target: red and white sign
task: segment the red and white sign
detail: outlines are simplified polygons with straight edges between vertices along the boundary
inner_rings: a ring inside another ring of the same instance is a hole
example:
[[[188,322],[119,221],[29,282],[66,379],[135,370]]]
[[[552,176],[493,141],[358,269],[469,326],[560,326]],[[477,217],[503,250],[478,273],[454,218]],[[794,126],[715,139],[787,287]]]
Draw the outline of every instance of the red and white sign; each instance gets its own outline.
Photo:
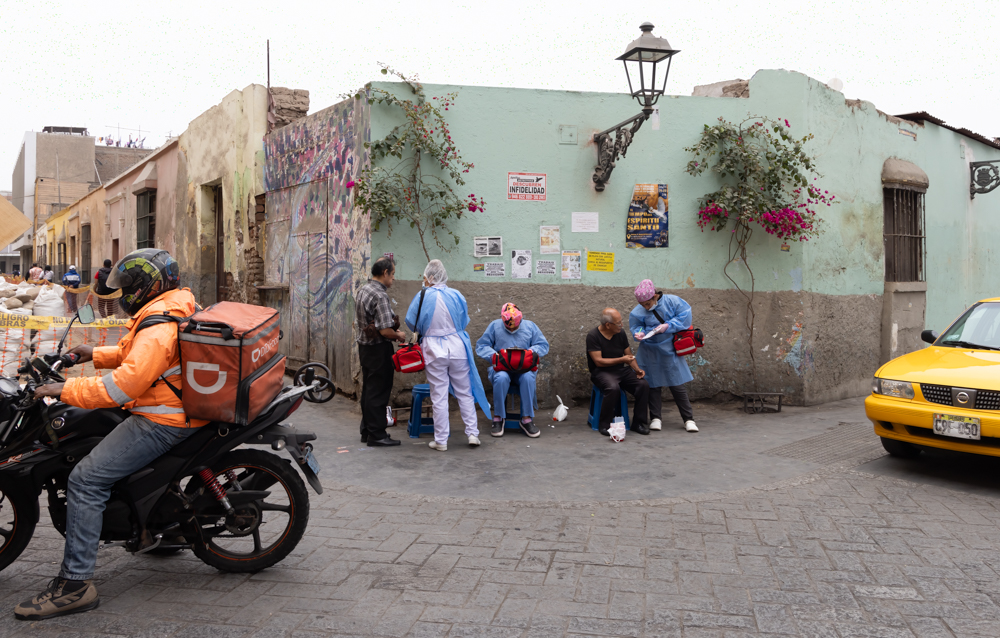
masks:
[[[546,201],[546,174],[534,173],[508,172],[508,200],[521,200]]]

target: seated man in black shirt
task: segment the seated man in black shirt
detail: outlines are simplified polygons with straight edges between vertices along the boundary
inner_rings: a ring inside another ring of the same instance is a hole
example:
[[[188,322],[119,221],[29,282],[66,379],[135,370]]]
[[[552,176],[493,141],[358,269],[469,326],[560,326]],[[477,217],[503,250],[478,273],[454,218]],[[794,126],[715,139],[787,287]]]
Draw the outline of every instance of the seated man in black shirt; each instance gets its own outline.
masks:
[[[644,371],[639,368],[624,332],[620,313],[613,308],[605,308],[602,313],[600,325],[589,332],[586,338],[587,361],[593,383],[602,393],[602,402],[599,420],[599,432],[608,437],[611,422],[620,403],[623,390],[634,396],[635,400],[631,430],[640,434],[648,435],[650,431],[648,425],[648,406],[649,388]]]

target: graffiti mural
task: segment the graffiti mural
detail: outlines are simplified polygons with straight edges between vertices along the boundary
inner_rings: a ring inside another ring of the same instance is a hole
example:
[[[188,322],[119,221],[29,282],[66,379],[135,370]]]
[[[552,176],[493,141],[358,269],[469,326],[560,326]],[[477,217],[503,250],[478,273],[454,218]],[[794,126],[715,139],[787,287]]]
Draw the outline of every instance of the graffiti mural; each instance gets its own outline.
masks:
[[[285,324],[290,338],[285,348],[292,366],[308,361],[322,361],[329,366],[337,386],[349,392],[356,389],[359,372],[354,336],[354,294],[367,280],[371,249],[369,215],[353,207],[353,194],[348,185],[368,162],[368,153],[363,144],[370,140],[370,112],[366,100],[347,100],[270,133],[264,140],[265,158],[264,179],[267,192],[266,218],[265,281],[288,284]]]

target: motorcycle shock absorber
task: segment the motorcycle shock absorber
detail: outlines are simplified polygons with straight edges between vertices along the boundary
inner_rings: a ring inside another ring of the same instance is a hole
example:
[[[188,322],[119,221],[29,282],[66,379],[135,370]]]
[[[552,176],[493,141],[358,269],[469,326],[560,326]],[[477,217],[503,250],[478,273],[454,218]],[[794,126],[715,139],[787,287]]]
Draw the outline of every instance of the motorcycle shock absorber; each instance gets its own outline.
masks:
[[[216,477],[214,472],[210,468],[206,468],[199,471],[198,474],[208,489],[212,492],[215,497],[227,512],[229,514],[233,514],[235,511],[228,499],[225,492]]]
[[[238,480],[237,476],[234,470],[226,470],[225,474],[232,487],[234,491],[242,491],[242,487]]]

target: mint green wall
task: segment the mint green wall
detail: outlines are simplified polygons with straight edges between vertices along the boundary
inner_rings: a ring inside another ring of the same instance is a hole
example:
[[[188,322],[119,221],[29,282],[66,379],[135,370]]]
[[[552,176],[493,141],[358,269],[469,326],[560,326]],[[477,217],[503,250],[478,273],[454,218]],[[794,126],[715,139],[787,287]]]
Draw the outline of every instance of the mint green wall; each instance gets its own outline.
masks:
[[[631,286],[648,277],[662,288],[732,289],[722,274],[729,234],[700,231],[696,224],[697,199],[718,186],[711,176],[691,177],[683,171],[690,156],[683,149],[696,141],[702,126],[721,117],[737,122],[749,114],[788,119],[796,136],[811,131],[816,137],[808,148],[818,159],[822,187],[834,193],[841,204],[822,210],[825,231],[817,240],[780,252],[780,241],[758,231],[750,246],[750,261],[759,291],[804,291],[830,295],[883,294],[881,169],[886,158],[899,157],[924,168],[931,182],[927,197],[928,325],[939,329],[977,298],[1000,294],[996,276],[996,253],[991,242],[1000,235],[1000,191],[968,200],[968,161],[962,158],[963,147],[978,160],[1000,158],[1000,151],[937,126],[903,122],[879,113],[871,103],[845,101],[844,96],[801,74],[777,70],[759,71],[750,82],[750,98],[667,97],[660,100],[660,131],[645,122],[603,193],[595,192],[591,179],[597,155],[591,135],[639,112],[638,105],[623,94],[612,94],[430,85],[425,87],[428,97],[458,90],[457,104],[448,112],[452,133],[466,159],[476,163],[463,194],[474,193],[487,199],[487,213],[470,214],[450,224],[462,241],[448,253],[434,248],[430,255],[445,261],[451,281],[510,281],[510,250],[531,248],[534,259],[559,257],[539,255],[539,225],[560,225],[563,248],[615,252],[615,273],[583,272],[583,280],[563,281],[558,274],[513,282],[573,285]],[[625,249],[624,222],[634,183],[665,183],[669,184],[670,247],[663,249]],[[412,229],[397,227],[390,239],[384,229],[372,234],[372,255],[393,251],[398,261],[397,278],[417,280],[426,260]],[[473,257],[473,235],[502,235],[507,279],[488,279],[471,267],[485,259]],[[548,174],[548,199],[544,202],[506,201],[507,171],[543,172]],[[571,212],[600,212],[600,233],[570,233]],[[378,105],[372,107],[372,140],[383,137],[398,120],[398,115]],[[559,125],[577,126],[579,145],[559,144]],[[737,266],[740,283],[748,283],[744,268]],[[400,91],[400,85],[385,83],[377,86]],[[917,140],[899,133],[900,129],[917,133]]]

